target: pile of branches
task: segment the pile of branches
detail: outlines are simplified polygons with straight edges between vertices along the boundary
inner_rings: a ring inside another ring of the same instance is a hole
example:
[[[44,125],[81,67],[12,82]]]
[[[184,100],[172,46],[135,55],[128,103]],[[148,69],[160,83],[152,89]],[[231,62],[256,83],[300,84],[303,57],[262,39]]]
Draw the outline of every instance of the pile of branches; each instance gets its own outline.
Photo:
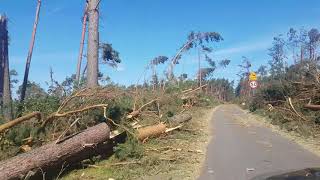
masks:
[[[44,115],[40,112],[33,112],[11,121],[0,126],[0,132],[4,140],[6,136],[12,129],[22,126],[30,125],[36,130],[34,134],[30,134],[24,141],[20,148],[23,153],[0,164],[0,170],[7,176],[16,177],[20,174],[24,175],[38,166],[46,170],[54,166],[58,166],[65,162],[69,163],[78,162],[99,152],[107,152],[106,149],[110,149],[118,143],[123,141],[123,137],[130,136],[141,142],[145,142],[150,138],[164,135],[178,129],[182,128],[185,123],[192,119],[192,115],[186,112],[186,111],[196,105],[198,92],[204,87],[197,88],[171,93],[164,91],[153,91],[142,89],[137,89],[133,90],[114,87],[110,88],[88,89],[81,90],[62,100],[59,108],[54,112],[48,115]],[[16,168],[15,160],[34,165],[26,165],[21,168]]]
[[[318,136],[320,128],[320,118],[319,114],[320,110],[320,84],[319,73],[316,71],[311,71],[309,67],[307,70],[303,71],[308,66],[301,64],[297,64],[292,67],[285,75],[283,79],[278,80],[277,82],[273,81],[269,82],[270,86],[266,86],[259,92],[257,94],[254,101],[257,103],[263,99],[264,101],[263,105],[271,112],[276,112],[272,118],[275,123],[290,131],[295,131],[304,136]]]

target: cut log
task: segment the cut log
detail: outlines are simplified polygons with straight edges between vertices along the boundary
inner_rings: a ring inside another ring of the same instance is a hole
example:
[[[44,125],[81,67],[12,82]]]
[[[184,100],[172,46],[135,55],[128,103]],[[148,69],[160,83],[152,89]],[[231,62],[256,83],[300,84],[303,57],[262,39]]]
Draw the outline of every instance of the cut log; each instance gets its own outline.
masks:
[[[192,119],[192,115],[187,113],[183,113],[183,114],[176,115],[170,118],[169,117],[169,121],[170,125],[175,125],[175,126],[180,124],[191,120]]]
[[[36,172],[40,170],[45,172],[53,168],[61,168],[80,161],[86,159],[95,155],[101,151],[101,147],[108,145],[103,142],[108,140],[110,136],[110,130],[107,124],[102,123],[95,126],[91,127],[80,133],[64,141],[57,144],[53,142],[28,152],[14,157],[4,161],[0,162],[0,179],[19,179],[24,177],[31,172]]]
[[[149,126],[142,128],[138,129],[138,138],[141,142],[142,141],[147,138],[150,137],[155,137],[160,135],[164,133],[165,133],[166,129],[166,125],[162,123],[159,124],[150,126]]]
[[[319,111],[320,109],[320,105],[316,105],[308,104],[303,106],[306,108],[314,111]]]

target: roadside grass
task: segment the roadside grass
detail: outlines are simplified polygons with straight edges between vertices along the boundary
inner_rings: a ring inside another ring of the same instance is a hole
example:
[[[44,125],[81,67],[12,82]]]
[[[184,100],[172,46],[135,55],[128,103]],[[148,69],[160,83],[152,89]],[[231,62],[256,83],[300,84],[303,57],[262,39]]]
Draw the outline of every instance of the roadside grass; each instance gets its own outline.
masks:
[[[190,122],[186,123],[181,129],[162,136],[157,138],[149,139],[141,145],[142,150],[138,151],[137,154],[141,153],[141,157],[139,156],[131,157],[121,161],[114,155],[106,160],[99,160],[93,164],[86,165],[81,169],[74,170],[64,175],[61,179],[69,180],[86,179],[100,180],[104,179],[159,179],[163,180],[170,179],[195,179],[200,174],[200,170],[205,158],[207,142],[208,144],[210,137],[209,121],[211,117],[212,108],[206,108],[195,107],[191,111],[193,118]]]

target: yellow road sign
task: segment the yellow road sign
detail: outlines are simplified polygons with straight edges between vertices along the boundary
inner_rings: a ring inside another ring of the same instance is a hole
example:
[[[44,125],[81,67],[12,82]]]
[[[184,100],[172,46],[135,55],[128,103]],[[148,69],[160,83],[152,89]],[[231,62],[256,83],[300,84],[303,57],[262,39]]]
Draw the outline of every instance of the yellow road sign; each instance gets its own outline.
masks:
[[[256,81],[257,80],[257,76],[255,72],[251,72],[249,76],[249,80],[252,81]]]

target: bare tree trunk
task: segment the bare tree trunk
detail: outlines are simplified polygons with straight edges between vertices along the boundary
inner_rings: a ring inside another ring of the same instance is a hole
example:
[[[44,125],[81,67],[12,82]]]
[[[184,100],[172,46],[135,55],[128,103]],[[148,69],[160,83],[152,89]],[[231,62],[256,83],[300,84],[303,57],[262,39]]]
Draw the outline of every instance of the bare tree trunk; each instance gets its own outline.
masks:
[[[199,74],[198,79],[199,77],[199,87],[203,86],[202,85],[202,79],[201,64],[201,60],[200,49],[198,49],[198,67],[199,71],[198,69]]]
[[[83,52],[85,37],[87,22],[87,13],[88,5],[86,2],[86,5],[83,18],[82,23],[82,31],[80,44],[80,48],[79,52],[77,68],[76,75],[76,81],[78,84],[79,86],[80,82],[81,65],[83,56]]]
[[[4,82],[3,78],[4,72],[4,45],[3,41],[4,43],[5,32],[4,34],[5,29],[3,23],[3,16],[0,15],[0,99],[1,97],[0,102],[2,106],[3,89]]]
[[[99,38],[99,34],[98,30],[99,22],[99,13],[98,8],[99,4],[99,0],[89,0],[88,9],[89,24],[88,29],[88,42],[87,63],[87,87],[89,88],[93,88],[98,86],[98,58]]]
[[[300,61],[303,62],[304,56],[304,51],[302,46],[301,45],[300,56]]]
[[[95,126],[91,127],[80,133],[63,141],[57,143],[53,142],[40,147],[31,151],[14,157],[4,161],[0,162],[0,175],[1,179],[24,179],[25,175],[33,171],[34,173],[41,170],[45,172],[52,168],[54,169],[61,168],[61,166],[67,166],[85,159],[89,158],[102,152],[101,149],[106,149],[104,142],[110,138],[110,130],[107,124],[102,123]]]
[[[26,90],[28,81],[28,77],[29,73],[31,60],[32,56],[35,39],[36,34],[37,30],[37,28],[39,20],[39,16],[41,4],[41,0],[38,0],[37,8],[36,11],[36,15],[33,28],[32,36],[30,45],[27,58],[25,69],[25,72],[22,87],[20,98],[20,102],[23,102],[25,98]]]
[[[13,118],[12,113],[12,102],[11,95],[10,82],[9,65],[8,46],[8,40],[7,19],[4,15],[2,18],[0,16],[0,26],[3,26],[1,28],[3,28],[3,38],[0,38],[2,46],[3,49],[0,49],[1,52],[2,50],[2,57],[0,57],[0,60],[3,64],[3,74],[0,75],[3,75],[3,98],[2,96],[3,104],[3,111],[4,119],[7,121],[11,120]]]
[[[156,85],[157,82],[155,81],[157,77],[156,76],[156,72],[155,68],[156,68],[154,64],[152,64],[152,69],[153,73],[152,71],[153,77],[152,76],[153,82],[153,91],[155,91],[157,83]]]

